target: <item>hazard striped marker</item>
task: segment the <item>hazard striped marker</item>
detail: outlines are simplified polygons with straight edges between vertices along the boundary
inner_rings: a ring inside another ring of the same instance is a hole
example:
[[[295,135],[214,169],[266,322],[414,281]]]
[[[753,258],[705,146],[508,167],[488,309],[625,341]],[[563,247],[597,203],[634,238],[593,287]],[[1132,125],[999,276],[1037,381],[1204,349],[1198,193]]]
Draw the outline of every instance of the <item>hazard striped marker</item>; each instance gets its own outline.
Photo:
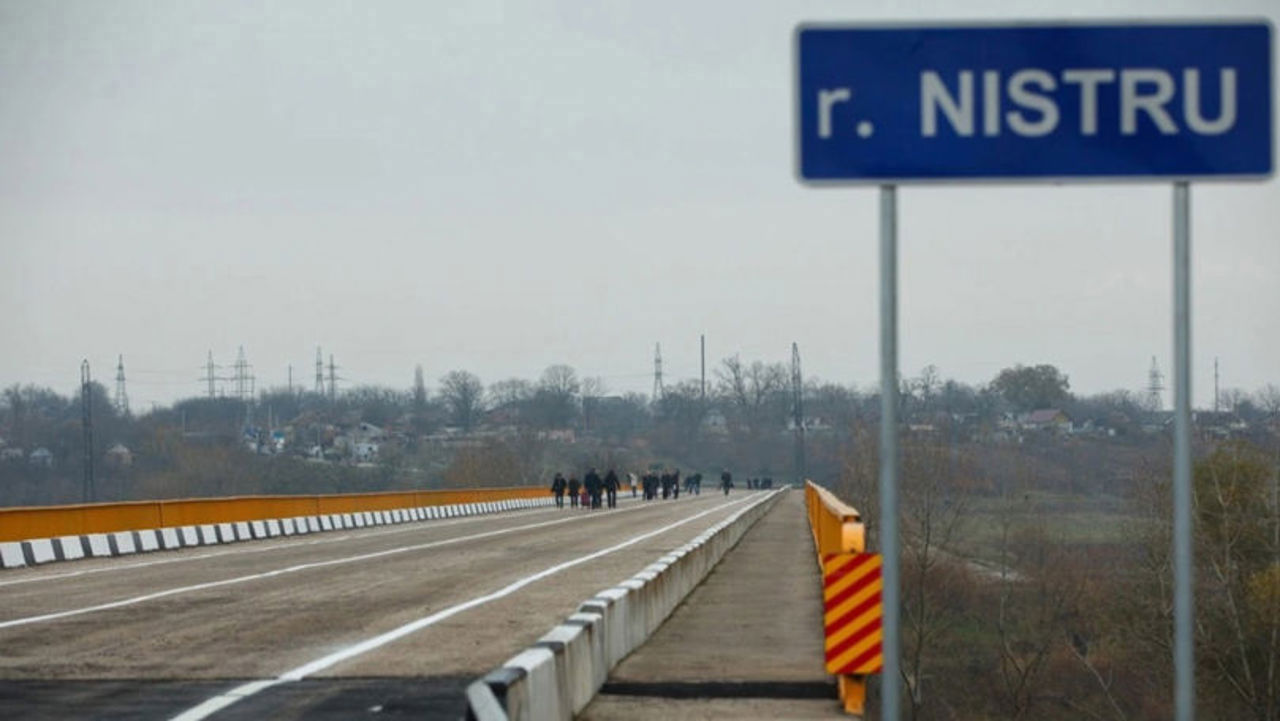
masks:
[[[829,674],[864,675],[881,672],[883,663],[882,650],[882,601],[881,558],[879,554],[846,553],[824,555],[823,566],[825,645],[826,669]]]

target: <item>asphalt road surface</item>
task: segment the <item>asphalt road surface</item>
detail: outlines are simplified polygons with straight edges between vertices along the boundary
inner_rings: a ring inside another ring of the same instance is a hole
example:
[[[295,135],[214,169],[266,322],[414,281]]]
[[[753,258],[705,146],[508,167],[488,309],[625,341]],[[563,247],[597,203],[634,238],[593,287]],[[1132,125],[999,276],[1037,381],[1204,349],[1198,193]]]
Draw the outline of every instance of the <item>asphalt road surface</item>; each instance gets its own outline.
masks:
[[[707,495],[644,503],[624,496],[617,511],[539,509],[466,519],[441,520],[110,559],[96,559],[0,573],[0,719],[333,719],[401,717],[457,719],[465,710],[461,692],[465,685],[530,644],[598,591],[618,583],[740,508],[756,494]]]

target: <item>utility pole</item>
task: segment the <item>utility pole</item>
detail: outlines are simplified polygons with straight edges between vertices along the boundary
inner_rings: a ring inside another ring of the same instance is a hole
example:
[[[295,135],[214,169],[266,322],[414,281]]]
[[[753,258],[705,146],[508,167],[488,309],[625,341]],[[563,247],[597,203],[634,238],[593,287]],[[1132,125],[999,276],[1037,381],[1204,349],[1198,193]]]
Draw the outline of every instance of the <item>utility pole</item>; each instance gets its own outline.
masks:
[[[700,335],[700,362],[701,374],[700,372],[701,384],[700,399],[705,409],[706,397],[706,355],[705,334]]]
[[[129,406],[126,388],[125,376],[122,355],[120,355],[118,361],[115,390],[113,401],[113,405],[117,414],[123,417],[129,415]]]
[[[1214,363],[1214,399],[1213,403],[1214,413],[1216,414],[1220,411],[1219,404],[1219,367],[1218,358],[1215,356]]]
[[[83,483],[82,494],[84,503],[89,503],[95,501],[94,474],[93,464],[94,460],[92,422],[92,387],[89,362],[85,358],[82,362],[81,369],[83,468]]]
[[[794,455],[796,483],[801,485],[806,480],[805,441],[805,428],[803,404],[803,381],[801,369],[801,361],[797,343],[793,342],[792,347],[791,377],[793,408],[794,438]]]
[[[335,365],[333,355],[331,353],[329,359],[329,384],[328,388],[329,398],[331,402],[336,400],[336,382],[338,378],[336,374],[337,367]]]
[[[1151,412],[1159,412],[1163,409],[1162,394],[1165,387],[1163,381],[1163,375],[1159,370],[1155,356],[1152,356],[1151,368],[1149,372],[1147,392],[1146,404]]]
[[[292,370],[292,364],[288,364],[287,375],[288,393],[291,397],[293,395]]]
[[[206,369],[207,392],[210,399],[214,398],[216,394],[215,383],[218,379],[215,373],[215,369],[219,367],[214,364],[211,349],[208,353],[205,369]]]
[[[325,393],[324,370],[321,348],[317,347],[316,351],[315,372],[315,381],[314,392],[318,395],[322,395]]]
[[[253,367],[247,362],[243,346],[240,346],[234,368],[234,380],[236,397],[243,402],[252,403],[254,395],[254,384],[255,378],[248,371]]]
[[[656,403],[661,400],[664,394],[664,389],[662,375],[662,361],[660,343],[655,343],[654,370],[654,381],[652,397],[652,402]]]

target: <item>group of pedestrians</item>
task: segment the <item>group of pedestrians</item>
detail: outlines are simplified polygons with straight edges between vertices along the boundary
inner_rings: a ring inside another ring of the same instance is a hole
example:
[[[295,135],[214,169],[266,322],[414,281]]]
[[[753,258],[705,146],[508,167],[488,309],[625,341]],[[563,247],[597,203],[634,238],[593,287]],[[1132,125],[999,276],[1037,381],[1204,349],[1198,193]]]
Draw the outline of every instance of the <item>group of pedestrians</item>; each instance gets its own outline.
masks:
[[[555,473],[551,486],[557,508],[564,508],[566,494],[571,508],[616,508],[618,492],[622,486],[619,477],[613,468],[609,468],[604,476],[600,476],[595,467],[591,467],[580,481],[572,472],[567,480],[561,472]],[[634,473],[627,474],[633,497],[637,496],[638,489],[643,491],[644,501],[656,500],[660,492],[662,499],[678,499],[681,491],[681,475],[678,468],[660,472],[650,471],[641,476]],[[683,486],[686,493],[701,495],[702,473],[696,473],[685,477]],[[720,487],[727,496],[733,486],[732,476],[727,468],[722,472]]]
[[[660,473],[651,471],[642,477],[641,484],[644,500],[648,501],[656,499],[660,490],[662,499],[678,498],[680,491],[680,472],[678,468],[671,470],[664,470]]]
[[[618,491],[620,487],[619,477],[611,467],[602,478],[595,467],[591,467],[581,481],[572,473],[567,480],[560,471],[555,474],[551,487],[557,507],[563,508],[566,493],[569,498],[570,507],[586,507],[597,509],[607,505],[608,508],[616,508]]]

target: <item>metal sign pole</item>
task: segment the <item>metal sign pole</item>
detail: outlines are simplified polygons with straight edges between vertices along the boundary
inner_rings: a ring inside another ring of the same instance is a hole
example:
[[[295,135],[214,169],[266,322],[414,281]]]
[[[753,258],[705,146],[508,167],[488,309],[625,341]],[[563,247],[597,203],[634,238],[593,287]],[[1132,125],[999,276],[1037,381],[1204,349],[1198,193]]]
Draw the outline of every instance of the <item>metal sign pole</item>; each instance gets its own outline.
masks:
[[[1191,396],[1190,257],[1190,208],[1189,183],[1180,180],[1173,185],[1174,325],[1174,389],[1175,403],[1173,503],[1174,617],[1175,635],[1174,663],[1175,677],[1175,711],[1177,721],[1192,721],[1195,714],[1195,687],[1193,629],[1194,612],[1193,583],[1191,456],[1190,417]]]
[[[879,494],[881,506],[880,533],[883,562],[882,572],[883,630],[883,665],[881,689],[881,717],[883,721],[897,721],[899,717],[900,685],[899,662],[899,552],[897,483],[898,471],[897,244],[896,213],[896,186],[883,184],[880,188],[880,222],[881,394]]]

